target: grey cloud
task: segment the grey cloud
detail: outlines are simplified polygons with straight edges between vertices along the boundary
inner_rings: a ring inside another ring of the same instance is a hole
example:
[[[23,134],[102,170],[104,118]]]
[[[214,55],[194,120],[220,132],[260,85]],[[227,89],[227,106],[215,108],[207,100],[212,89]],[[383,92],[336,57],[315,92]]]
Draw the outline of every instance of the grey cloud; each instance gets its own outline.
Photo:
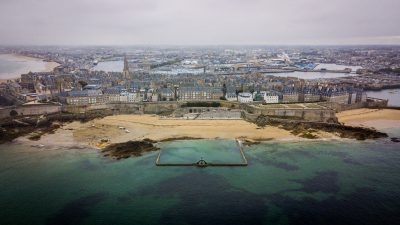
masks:
[[[101,44],[111,45],[116,44],[173,44],[177,45],[186,44],[343,44],[400,44],[400,31],[399,27],[400,15],[397,11],[400,7],[400,0],[338,0],[332,1],[310,0],[150,0],[25,0],[0,0],[0,44],[70,44],[74,45]]]

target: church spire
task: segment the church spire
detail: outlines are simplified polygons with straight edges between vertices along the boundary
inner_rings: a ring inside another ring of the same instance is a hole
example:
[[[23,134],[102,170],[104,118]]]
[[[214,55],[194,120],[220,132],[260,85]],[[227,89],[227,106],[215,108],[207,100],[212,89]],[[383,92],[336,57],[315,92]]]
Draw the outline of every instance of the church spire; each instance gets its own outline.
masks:
[[[123,78],[126,80],[132,78],[130,77],[129,66],[128,61],[126,55],[124,57],[124,63],[123,74]]]

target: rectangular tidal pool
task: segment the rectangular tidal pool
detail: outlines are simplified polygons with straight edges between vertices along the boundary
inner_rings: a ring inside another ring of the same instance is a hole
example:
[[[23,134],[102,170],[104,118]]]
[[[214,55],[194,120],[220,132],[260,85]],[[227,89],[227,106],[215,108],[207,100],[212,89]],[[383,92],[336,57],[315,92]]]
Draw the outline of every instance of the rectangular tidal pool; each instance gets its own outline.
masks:
[[[159,163],[193,163],[198,161],[202,159],[209,163],[242,163],[243,159],[240,152],[240,149],[235,140],[181,140],[183,141],[178,141],[161,143],[159,146],[161,150]]]

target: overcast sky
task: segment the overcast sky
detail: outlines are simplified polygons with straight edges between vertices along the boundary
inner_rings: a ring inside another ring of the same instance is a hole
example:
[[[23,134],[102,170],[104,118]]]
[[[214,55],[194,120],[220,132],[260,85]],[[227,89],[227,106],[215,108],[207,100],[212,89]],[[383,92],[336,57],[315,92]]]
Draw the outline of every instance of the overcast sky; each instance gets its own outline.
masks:
[[[267,45],[286,44],[400,44],[400,0],[0,0],[0,45],[19,44],[32,45],[127,45],[180,45],[263,44]]]

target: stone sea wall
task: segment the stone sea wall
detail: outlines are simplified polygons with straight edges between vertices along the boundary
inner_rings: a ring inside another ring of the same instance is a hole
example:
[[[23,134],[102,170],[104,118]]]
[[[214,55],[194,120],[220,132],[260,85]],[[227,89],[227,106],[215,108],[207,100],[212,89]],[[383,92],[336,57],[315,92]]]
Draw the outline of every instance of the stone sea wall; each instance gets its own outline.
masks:
[[[262,114],[271,117],[284,118],[288,119],[301,120],[319,122],[337,122],[337,118],[334,110],[330,109],[294,109],[288,108],[289,109],[276,108],[260,108],[250,105],[242,105],[242,109],[243,109],[248,113],[244,114],[248,117],[252,115],[257,116]]]
[[[132,114],[157,114],[177,112],[180,111],[185,112],[188,108],[181,108],[182,103],[174,102],[139,102],[137,103],[119,103],[97,104],[82,106],[51,104],[35,104],[10,107],[0,109],[0,118],[5,118],[10,116],[10,112],[14,110],[21,116],[45,115],[63,112],[63,113],[78,114],[86,114],[89,112],[95,111],[105,115]],[[321,103],[325,108],[317,109],[319,108],[264,108],[253,105],[225,102],[221,101],[221,108],[240,109],[251,115],[252,114],[257,116],[262,114],[270,117],[319,122],[336,122],[337,120],[335,112],[365,107],[375,108],[376,107],[383,108],[387,107],[387,102],[378,99],[374,99],[366,102],[349,105],[344,105],[333,103]]]
[[[179,104],[176,102],[154,103],[116,103],[102,104],[82,106],[66,105],[63,106],[63,112],[70,113],[83,113],[94,110],[103,110],[108,112],[112,112],[112,114],[156,114],[169,111],[173,111],[179,107]]]
[[[320,105],[324,106],[333,110],[336,112],[340,112],[348,110],[357,109],[365,107],[367,107],[367,104],[364,102],[357,103],[351,104],[340,104],[333,102],[322,102],[324,103],[320,103]]]
[[[62,105],[58,104],[29,104],[27,105],[23,105],[4,108],[0,109],[0,119],[6,118],[10,116],[10,112],[14,110],[15,111],[17,112],[19,116],[26,116],[43,115],[52,114],[61,112]]]

